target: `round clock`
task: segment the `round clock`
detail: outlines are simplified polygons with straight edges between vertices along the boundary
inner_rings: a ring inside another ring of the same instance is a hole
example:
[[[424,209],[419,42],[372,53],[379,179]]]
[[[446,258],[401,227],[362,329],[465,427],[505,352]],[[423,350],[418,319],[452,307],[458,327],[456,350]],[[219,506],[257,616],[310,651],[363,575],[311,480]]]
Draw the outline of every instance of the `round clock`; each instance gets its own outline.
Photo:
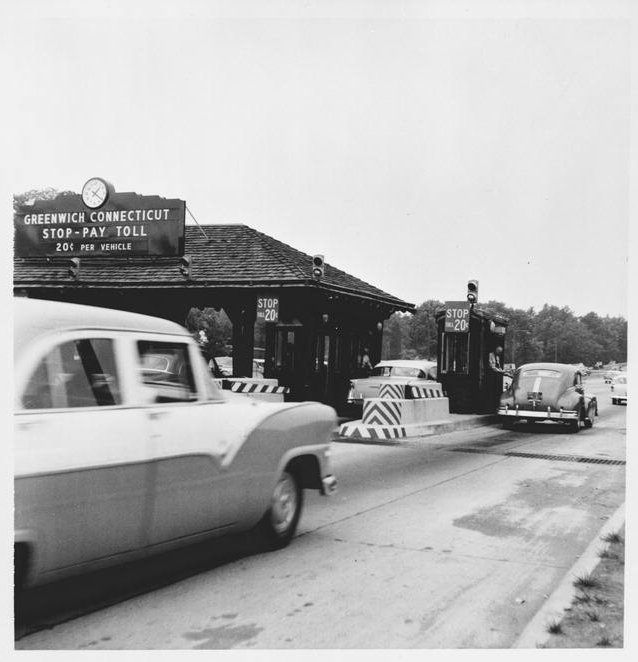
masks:
[[[108,188],[106,182],[100,178],[95,177],[88,180],[84,185],[82,191],[82,200],[87,207],[94,209],[100,207],[106,202],[108,195]]]

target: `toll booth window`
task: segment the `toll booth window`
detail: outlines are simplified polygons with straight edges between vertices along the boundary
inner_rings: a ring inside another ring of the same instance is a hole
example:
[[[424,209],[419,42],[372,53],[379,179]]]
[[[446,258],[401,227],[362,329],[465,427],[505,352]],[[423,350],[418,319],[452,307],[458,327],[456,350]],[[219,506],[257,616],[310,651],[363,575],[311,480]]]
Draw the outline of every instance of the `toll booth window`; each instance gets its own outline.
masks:
[[[27,409],[48,409],[105,406],[120,404],[121,400],[112,340],[103,338],[73,340],[58,345],[40,362],[30,379],[22,396],[22,406]]]
[[[469,334],[465,333],[445,333],[443,343],[442,371],[448,373],[455,373],[468,374],[469,364]]]
[[[196,400],[197,396],[189,354],[188,344],[182,343],[159,342],[153,341],[140,341],[137,343],[139,356],[139,372],[143,384],[153,389],[157,402],[179,402]]]
[[[279,369],[283,369],[290,371],[295,369],[294,354],[294,349],[295,333],[296,332],[284,329],[279,329],[276,336],[275,353],[275,367]]]

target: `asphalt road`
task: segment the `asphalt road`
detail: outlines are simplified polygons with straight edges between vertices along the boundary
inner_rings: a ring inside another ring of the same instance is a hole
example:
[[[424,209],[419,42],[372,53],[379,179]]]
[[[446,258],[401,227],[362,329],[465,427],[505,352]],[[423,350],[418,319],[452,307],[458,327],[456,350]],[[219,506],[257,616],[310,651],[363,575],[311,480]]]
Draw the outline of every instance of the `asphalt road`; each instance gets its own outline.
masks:
[[[558,426],[543,425],[506,431],[494,426],[386,445],[337,442],[332,446],[340,492],[328,499],[309,492],[299,531],[289,548],[270,554],[259,553],[247,537],[202,545],[156,560],[33,593],[16,649],[243,649],[509,648],[604,523],[624,501],[625,471],[625,407],[610,405],[609,387],[594,379],[587,387],[600,395],[600,415],[593,429],[574,434]]]

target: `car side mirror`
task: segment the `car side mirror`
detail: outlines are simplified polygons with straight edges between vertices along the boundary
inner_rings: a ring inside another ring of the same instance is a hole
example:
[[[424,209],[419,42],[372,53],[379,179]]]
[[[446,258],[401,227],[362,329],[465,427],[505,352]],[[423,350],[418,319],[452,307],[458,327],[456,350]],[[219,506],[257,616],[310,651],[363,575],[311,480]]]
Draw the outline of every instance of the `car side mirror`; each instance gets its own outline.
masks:
[[[575,388],[575,391],[580,394],[583,394],[584,392],[584,390],[582,386],[581,385],[577,385]]]

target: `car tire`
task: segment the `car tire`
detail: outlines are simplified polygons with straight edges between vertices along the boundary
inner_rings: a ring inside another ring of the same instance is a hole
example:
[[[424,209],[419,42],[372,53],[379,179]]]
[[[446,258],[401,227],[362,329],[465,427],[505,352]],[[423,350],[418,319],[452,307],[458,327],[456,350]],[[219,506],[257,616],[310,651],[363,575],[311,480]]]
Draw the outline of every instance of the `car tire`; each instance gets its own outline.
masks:
[[[591,404],[587,412],[587,416],[584,421],[585,428],[592,428],[594,424],[594,421],[596,413],[596,408],[594,404]]]
[[[14,586],[16,594],[21,594],[24,588],[27,574],[28,562],[28,550],[25,544],[14,544]]]
[[[263,517],[259,525],[259,531],[267,549],[274,550],[283,548],[288,545],[296,530],[301,514],[303,503],[303,492],[295,475],[285,470],[279,478],[273,490],[270,507]]]
[[[580,431],[581,423],[581,415],[580,412],[578,418],[574,421],[570,421],[569,425],[570,427],[570,431],[573,433],[577,433]]]

